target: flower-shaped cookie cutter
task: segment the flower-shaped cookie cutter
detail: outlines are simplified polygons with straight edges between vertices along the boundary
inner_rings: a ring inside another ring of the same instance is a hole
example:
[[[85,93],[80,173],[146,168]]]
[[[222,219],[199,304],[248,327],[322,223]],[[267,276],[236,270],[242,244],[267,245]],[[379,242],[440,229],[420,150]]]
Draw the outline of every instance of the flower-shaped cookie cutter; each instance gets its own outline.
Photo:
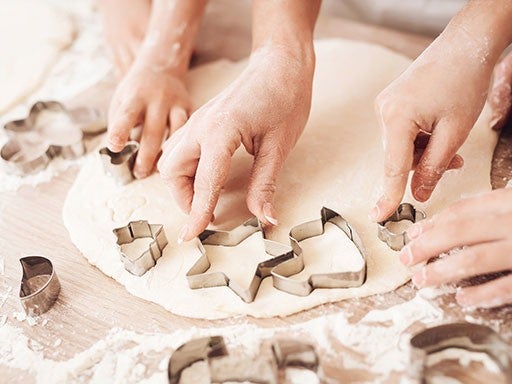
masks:
[[[220,335],[190,340],[181,346],[171,355],[168,365],[168,378],[170,384],[179,384],[183,372],[195,363],[201,361],[206,361],[208,365],[210,383],[241,382],[253,382],[267,384],[277,384],[279,380],[279,370],[284,370],[291,367],[297,367],[306,369],[316,373],[317,377],[321,378],[319,359],[314,346],[301,341],[289,339],[285,340],[277,340],[272,343],[271,354],[260,356],[256,359],[234,356],[230,356],[224,340]]]
[[[474,352],[481,352],[487,354],[498,366],[505,378],[507,383],[512,382],[512,347],[492,329],[484,325],[461,322],[441,325],[426,329],[413,336],[410,341],[410,364],[407,372],[410,379],[414,382],[421,383],[425,382],[425,375],[424,371],[428,355],[436,353],[449,348],[456,348],[463,349]]]
[[[139,149],[139,143],[135,141],[129,141],[126,145],[120,152],[113,152],[106,147],[101,148],[99,151],[105,173],[114,178],[116,182],[122,185],[127,184],[132,181],[134,177],[132,172],[137,153]]]
[[[307,296],[314,290],[318,288],[342,288],[359,287],[365,283],[367,269],[366,258],[362,242],[358,234],[340,214],[328,208],[322,207],[319,219],[303,223],[292,228],[289,235],[290,241],[296,257],[286,261],[278,265],[271,271],[274,287],[282,291],[299,296]],[[333,272],[319,273],[310,275],[307,280],[297,280],[290,277],[300,272],[304,269],[304,264],[303,251],[299,244],[303,240],[323,235],[326,223],[331,223],[341,230],[356,247],[362,260],[362,264],[361,268],[355,271]]]
[[[425,219],[426,215],[423,211],[416,209],[411,203],[402,203],[391,216],[383,221],[378,223],[378,235],[379,239],[386,243],[392,250],[398,251],[402,249],[409,241],[406,231],[396,233],[391,230],[385,225],[390,222],[399,222],[403,220],[407,220],[415,223]]]
[[[28,256],[20,259],[22,267],[23,273],[21,281],[19,296],[21,304],[27,315],[40,315],[49,310],[58,298],[60,291],[60,283],[54,268],[50,260],[41,256]]]
[[[294,257],[293,250],[289,246],[273,241],[266,239],[260,223],[257,218],[252,218],[230,231],[225,231],[205,230],[198,236],[197,243],[197,247],[201,254],[200,258],[196,262],[187,273],[186,277],[190,288],[195,289],[227,286],[246,303],[254,301],[260,286],[263,279],[269,276],[273,268],[283,262]],[[211,266],[208,254],[204,246],[207,245],[232,247],[238,245],[258,231],[262,233],[266,253],[272,257],[258,264],[248,289],[245,289],[240,286],[222,271],[216,272],[208,272]]]
[[[8,141],[0,148],[0,158],[5,162],[7,171],[12,174],[25,175],[39,171],[47,167],[51,160],[58,156],[69,159],[77,158],[85,153],[85,146],[83,141],[84,135],[98,134],[106,130],[106,122],[99,110],[83,107],[69,110],[61,103],[54,101],[39,101],[32,106],[27,118],[9,122],[4,125],[4,129],[8,137]]]
[[[158,259],[162,256],[163,250],[168,244],[163,225],[159,224],[149,224],[147,220],[130,221],[126,226],[114,229],[113,232],[117,239],[117,243],[121,252],[121,260],[123,261],[125,269],[132,274],[138,276],[142,276],[150,269],[155,266]],[[142,252],[134,247],[133,249],[123,250],[123,246],[142,238],[151,238],[152,240]]]

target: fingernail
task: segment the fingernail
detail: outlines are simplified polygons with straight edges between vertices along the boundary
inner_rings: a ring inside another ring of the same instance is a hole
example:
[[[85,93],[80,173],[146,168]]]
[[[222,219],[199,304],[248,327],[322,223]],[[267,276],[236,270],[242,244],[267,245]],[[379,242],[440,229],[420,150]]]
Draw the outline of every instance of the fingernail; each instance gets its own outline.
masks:
[[[212,222],[212,224],[215,220],[215,216],[213,213],[211,216],[210,222]]]
[[[263,207],[263,213],[266,220],[270,223],[275,226],[278,225],[278,220],[275,218],[276,214],[274,209],[271,203],[265,203]]]
[[[189,231],[189,229],[188,225],[184,225],[186,226],[183,226],[179,234],[177,242],[179,243],[177,244],[182,244],[187,236]]]
[[[426,268],[424,267],[413,275],[412,280],[413,283],[416,288],[422,288],[425,286],[426,280]]]
[[[464,307],[466,307],[470,306],[467,296],[464,290],[459,287],[458,286],[457,291],[455,297],[458,304]]]
[[[380,215],[380,209],[377,204],[371,211],[369,214],[369,217],[371,221],[376,222],[378,219]]]
[[[490,128],[493,129],[497,129],[499,126],[501,122],[502,116],[498,114],[493,114],[489,123]]]
[[[409,238],[410,239],[414,239],[418,237],[422,232],[422,228],[420,224],[413,224],[407,231],[407,235]]]
[[[150,173],[146,171],[142,171],[135,169],[133,173],[136,179],[142,179],[148,177]]]
[[[430,197],[433,190],[433,187],[421,186],[415,189],[415,198],[420,201],[426,201]]]
[[[411,248],[409,244],[406,244],[402,249],[399,256],[400,260],[404,265],[408,266],[412,265],[413,261],[413,256]]]

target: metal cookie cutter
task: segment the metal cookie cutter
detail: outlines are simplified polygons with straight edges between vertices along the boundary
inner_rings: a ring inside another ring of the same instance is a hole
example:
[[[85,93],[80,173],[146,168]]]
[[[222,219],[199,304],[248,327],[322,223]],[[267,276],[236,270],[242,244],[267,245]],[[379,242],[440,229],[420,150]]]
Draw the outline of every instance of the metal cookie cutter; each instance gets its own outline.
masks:
[[[424,370],[428,355],[450,348],[459,348],[474,352],[483,352],[493,359],[500,369],[508,382],[512,382],[512,347],[494,331],[487,326],[469,323],[454,323],[433,327],[420,332],[410,339],[411,348],[410,363],[408,373],[409,377],[417,382],[421,383],[425,383]]]
[[[60,291],[60,284],[51,261],[44,257],[38,256],[29,256],[20,259],[23,272],[19,295],[21,303],[27,315],[41,315],[50,309],[57,299]]]
[[[132,171],[137,153],[139,149],[139,143],[134,141],[129,141],[126,145],[120,152],[113,152],[106,147],[100,149],[99,152],[105,172],[116,180],[121,185],[127,184],[133,180],[134,178]]]
[[[210,383],[239,382],[252,382],[264,384],[277,384],[279,379],[278,370],[290,367],[300,367],[317,372],[319,368],[319,360],[313,346],[297,341],[291,340],[277,341],[272,344],[272,357],[261,357],[255,360],[247,358],[243,359],[229,356],[228,351],[221,336],[214,336],[189,341],[177,349],[171,356],[168,367],[169,384],[179,384],[183,371],[197,362],[205,360],[208,364]]]
[[[196,289],[225,286],[229,288],[241,298],[244,302],[249,303],[254,301],[262,280],[270,274],[273,268],[283,262],[294,257],[293,250],[288,246],[280,243],[265,239],[263,231],[257,218],[252,218],[241,225],[230,231],[225,231],[205,230],[198,237],[198,248],[202,255],[190,269],[186,275],[190,289]],[[259,263],[249,286],[249,288],[244,289],[237,284],[232,280],[223,272],[206,272],[210,269],[211,264],[204,246],[207,245],[232,247],[239,244],[258,231],[262,233],[266,253],[272,256],[271,258]]]
[[[321,218],[316,220],[307,222],[294,227],[290,231],[290,241],[296,257],[286,261],[276,266],[272,271],[273,283],[275,288],[299,296],[308,296],[315,288],[340,288],[359,287],[366,281],[366,260],[362,242],[357,233],[340,214],[324,206],[321,210]],[[333,224],[346,234],[346,235],[354,244],[358,250],[363,262],[362,266],[358,271],[337,272],[333,272],[317,274],[313,274],[305,281],[291,279],[290,276],[297,274],[304,269],[304,265],[303,252],[299,244],[303,240],[323,234],[325,225],[328,222]]]
[[[145,220],[131,221],[125,226],[112,230],[117,238],[117,244],[121,250],[121,258],[127,271],[137,276],[141,276],[146,273],[149,269],[155,266],[156,262],[162,255],[163,249],[167,246],[168,242],[162,225],[158,224],[150,224]],[[142,253],[134,251],[127,252],[123,250],[123,245],[130,243],[139,238],[152,238],[153,240]]]
[[[423,211],[415,209],[413,205],[409,203],[402,203],[392,215],[385,220],[378,223],[378,235],[379,239],[386,243],[392,250],[399,251],[409,242],[409,239],[406,232],[395,233],[386,227],[387,222],[398,222],[404,220],[408,220],[414,223],[418,222],[426,218],[426,215]]]
[[[55,101],[40,101],[33,105],[27,118],[6,123],[4,129],[9,139],[5,145],[0,149],[0,156],[5,162],[9,173],[24,175],[44,169],[52,159],[58,156],[70,159],[77,158],[85,153],[84,134],[97,134],[103,132],[106,128],[105,120],[99,110],[81,107],[73,110],[66,109],[63,104]]]

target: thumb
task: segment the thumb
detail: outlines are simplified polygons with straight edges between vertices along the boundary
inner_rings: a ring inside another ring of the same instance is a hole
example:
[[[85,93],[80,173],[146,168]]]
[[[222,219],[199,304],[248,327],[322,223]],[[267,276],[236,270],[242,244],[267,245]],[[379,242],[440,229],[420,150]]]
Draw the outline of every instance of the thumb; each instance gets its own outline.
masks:
[[[255,154],[255,158],[248,187],[247,201],[247,205],[250,211],[263,223],[269,225],[277,225],[278,223],[276,212],[274,208],[274,197],[276,190],[276,179],[287,155],[276,144],[274,140],[264,139]]]

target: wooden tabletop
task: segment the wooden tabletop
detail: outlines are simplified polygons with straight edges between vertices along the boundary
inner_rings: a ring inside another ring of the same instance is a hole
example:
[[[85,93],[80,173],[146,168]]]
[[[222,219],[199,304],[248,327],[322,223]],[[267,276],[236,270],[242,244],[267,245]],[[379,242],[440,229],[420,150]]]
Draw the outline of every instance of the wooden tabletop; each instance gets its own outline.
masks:
[[[64,199],[78,171],[76,167],[57,176],[48,183],[33,187],[24,187],[16,192],[1,193],[0,198],[0,216],[1,251],[5,258],[5,275],[0,277],[0,290],[7,286],[13,288],[0,312],[8,316],[7,323],[22,328],[26,336],[39,342],[44,348],[46,357],[61,360],[68,359],[103,338],[115,326],[140,332],[170,332],[191,326],[204,327],[221,326],[226,324],[226,320],[208,321],[179,317],[154,304],[131,295],[119,284],[88,264],[71,242],[63,225],[61,215]],[[13,313],[22,311],[18,299],[18,293],[21,270],[18,259],[26,255],[46,255],[52,259],[61,281],[62,289],[57,304],[43,316],[49,322],[44,326],[31,326],[14,318]],[[214,11],[209,14],[199,39],[195,57],[196,64],[222,57],[237,59],[244,57],[250,50],[250,39],[248,10],[241,6],[232,12],[238,16],[233,20],[220,22]],[[284,318],[260,319],[247,318],[231,319],[229,323],[253,323],[262,327],[281,326],[297,323],[320,316],[341,311],[354,314],[350,317],[350,322],[356,322],[372,309],[389,307],[413,298],[416,291],[408,284],[393,292],[383,295],[322,306]],[[429,38],[410,35],[332,18],[323,18],[318,22],[317,37],[344,37],[379,43],[414,59],[430,42]],[[494,157],[492,179],[494,187],[502,187],[508,179],[512,179],[512,128],[503,132]],[[478,311],[471,315],[485,322],[506,319],[502,328],[505,338],[512,341],[512,311],[505,309]],[[343,370],[337,362],[327,360],[323,363],[326,374],[347,382],[361,380],[372,381],[372,372],[351,372]],[[444,310],[446,320],[463,320],[466,314],[455,305],[452,294],[435,299]],[[19,382],[23,378],[31,378],[26,373],[0,366],[0,381]],[[79,100],[87,99],[91,93],[101,92],[101,87],[92,90]],[[478,376],[472,376],[466,382],[478,382]],[[460,372],[458,377],[471,376],[467,371]],[[56,339],[61,339],[62,343],[57,347],[53,346]],[[212,36],[227,36],[230,38],[212,38]],[[108,95],[103,92],[103,98],[108,100]]]

